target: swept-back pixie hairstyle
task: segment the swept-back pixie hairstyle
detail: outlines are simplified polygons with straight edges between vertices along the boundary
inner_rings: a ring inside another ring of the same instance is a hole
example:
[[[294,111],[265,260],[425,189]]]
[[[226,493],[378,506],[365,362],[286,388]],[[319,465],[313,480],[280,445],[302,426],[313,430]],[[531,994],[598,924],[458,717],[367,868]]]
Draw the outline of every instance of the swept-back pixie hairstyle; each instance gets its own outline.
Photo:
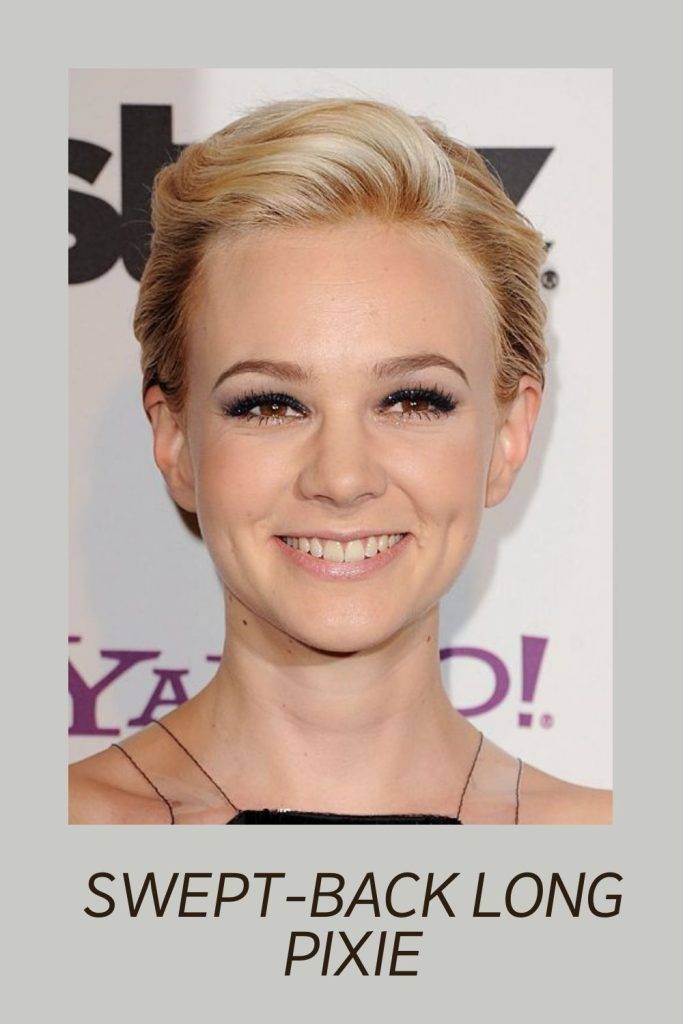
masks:
[[[187,390],[185,348],[192,310],[200,292],[202,262],[217,240],[234,238],[254,229],[340,222],[363,215],[446,232],[485,287],[494,325],[495,397],[502,406],[514,397],[521,375],[530,374],[544,384],[546,310],[540,292],[540,274],[545,252],[543,237],[517,209],[477,151],[453,139],[432,122],[376,101],[335,98],[278,102],[258,108],[204,140],[187,147],[175,162],[159,170],[153,185],[151,251],[142,276],[133,327],[142,349],[143,395],[152,384],[159,384],[174,412],[183,408]]]

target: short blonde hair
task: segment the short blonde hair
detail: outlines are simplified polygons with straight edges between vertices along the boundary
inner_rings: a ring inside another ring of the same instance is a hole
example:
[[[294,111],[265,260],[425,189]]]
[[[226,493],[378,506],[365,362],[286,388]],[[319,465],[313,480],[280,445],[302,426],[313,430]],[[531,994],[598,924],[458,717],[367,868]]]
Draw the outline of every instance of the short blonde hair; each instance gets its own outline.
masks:
[[[133,327],[142,350],[143,392],[158,383],[172,408],[180,411],[186,398],[185,346],[191,314],[201,278],[202,261],[215,238],[236,236],[257,228],[339,222],[361,214],[447,232],[484,284],[493,313],[495,342],[495,396],[502,406],[514,397],[521,375],[530,374],[544,385],[547,350],[544,339],[546,311],[540,292],[540,274],[545,252],[543,238],[510,199],[477,150],[452,139],[433,122],[385,104],[361,99],[334,98],[278,102],[262,106],[202,141],[187,147],[175,162],[160,169],[153,184],[151,251],[142,276]]]

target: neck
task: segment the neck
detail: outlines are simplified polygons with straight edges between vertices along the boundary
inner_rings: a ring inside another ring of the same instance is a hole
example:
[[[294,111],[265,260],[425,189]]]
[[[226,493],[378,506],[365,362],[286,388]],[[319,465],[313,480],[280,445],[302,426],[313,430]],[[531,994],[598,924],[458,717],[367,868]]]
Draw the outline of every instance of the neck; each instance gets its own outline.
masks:
[[[303,809],[366,812],[412,810],[432,810],[453,811],[452,804],[473,755],[476,730],[455,711],[443,689],[438,644],[438,606],[433,606],[418,620],[375,648],[349,653],[321,651],[296,640],[256,616],[231,594],[227,603],[226,643],[216,676],[196,700],[202,723],[202,744],[210,744],[212,764],[231,785],[242,806],[285,806]]]

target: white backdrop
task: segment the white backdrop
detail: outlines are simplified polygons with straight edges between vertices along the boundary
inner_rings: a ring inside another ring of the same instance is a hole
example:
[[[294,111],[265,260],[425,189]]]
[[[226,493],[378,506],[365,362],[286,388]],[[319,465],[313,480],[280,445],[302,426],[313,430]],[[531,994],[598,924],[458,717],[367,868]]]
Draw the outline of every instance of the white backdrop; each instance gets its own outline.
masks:
[[[611,786],[612,601],[611,476],[611,71],[599,69],[383,69],[240,69],[76,70],[71,72],[69,188],[74,192],[71,225],[76,282],[70,285],[70,687],[72,695],[71,760],[97,751],[170,707],[208,682],[223,641],[223,599],[207,552],[181,521],[152,459],[150,429],[140,403],[139,348],[131,329],[137,286],[135,271],[136,224],[119,226],[118,214],[143,225],[146,211],[130,200],[136,176],[143,175],[156,128],[140,128],[146,115],[157,128],[170,116],[173,143],[186,144],[213,132],[258,103],[292,97],[355,95],[387,101],[440,122],[455,138],[481,149],[550,149],[550,153],[520,201],[520,207],[551,243],[547,266],[555,275],[544,293],[549,309],[550,376],[530,456],[506,503],[485,512],[481,533],[466,569],[442,604],[440,639],[445,680],[454,703],[463,710],[494,701],[495,706],[472,718],[493,741],[541,768],[577,783]]]

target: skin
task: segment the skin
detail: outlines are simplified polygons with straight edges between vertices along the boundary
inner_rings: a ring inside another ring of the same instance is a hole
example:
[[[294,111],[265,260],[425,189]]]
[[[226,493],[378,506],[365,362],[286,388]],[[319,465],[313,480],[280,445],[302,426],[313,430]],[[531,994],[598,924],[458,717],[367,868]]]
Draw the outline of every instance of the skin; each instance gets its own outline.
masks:
[[[543,392],[534,377],[522,376],[515,399],[504,410],[495,405],[492,321],[486,291],[451,242],[401,226],[365,219],[334,226],[270,229],[212,249],[188,341],[188,397],[182,412],[171,412],[159,388],[150,388],[144,401],[153,426],[155,460],[176,503],[195,514],[225,593],[227,641],[215,676],[199,694],[163,719],[241,807],[285,807],[352,813],[454,813],[480,738],[475,727],[453,708],[443,689],[439,654],[439,599],[453,586],[474,545],[484,509],[505,500],[527,455]],[[71,821],[168,822],[168,810],[119,751],[110,749],[71,766]],[[402,556],[363,580],[319,580],[302,571],[278,550],[272,536],[365,528],[368,533],[409,532],[409,542]],[[173,803],[178,823],[224,822],[235,812],[165,734],[154,724],[123,743]],[[609,823],[612,796],[606,791],[573,785],[525,764],[520,793],[520,823]],[[517,759],[486,739],[461,812],[465,823],[513,823]],[[281,417],[261,424],[228,417],[223,408],[250,388],[286,392],[302,406],[253,410]],[[213,385],[227,367],[246,358],[296,362],[311,374],[305,383],[252,371]],[[431,405],[380,404],[393,390],[410,386],[438,387],[458,401],[454,411],[436,417]],[[437,352],[461,367],[467,380],[447,366],[430,366],[377,379],[372,366],[388,358]]]

